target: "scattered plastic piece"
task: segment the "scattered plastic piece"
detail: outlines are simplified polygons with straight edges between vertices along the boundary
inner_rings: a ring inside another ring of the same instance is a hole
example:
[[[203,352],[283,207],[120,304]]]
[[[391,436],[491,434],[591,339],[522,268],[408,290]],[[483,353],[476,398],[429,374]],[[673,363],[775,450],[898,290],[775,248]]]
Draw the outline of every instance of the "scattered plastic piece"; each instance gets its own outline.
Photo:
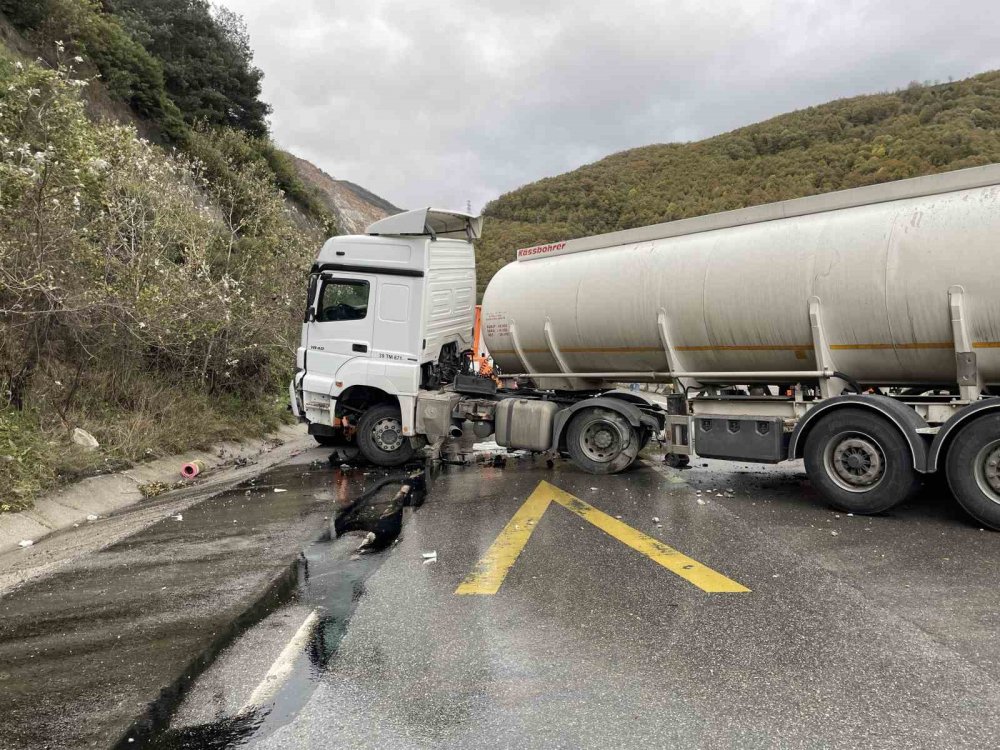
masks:
[[[94,450],[99,447],[99,443],[93,435],[86,431],[78,427],[74,429],[71,438],[73,442],[89,450]]]
[[[274,492],[276,493],[280,493],[287,492],[287,489],[281,488],[274,488]]]
[[[660,521],[659,517],[654,516],[652,519],[653,523],[654,523],[658,524]]]
[[[177,514],[173,517],[175,521],[183,521],[183,515],[181,514]]]
[[[706,503],[706,501],[700,497],[697,498],[697,503],[700,505],[705,505]]]
[[[99,516],[94,514],[90,514],[86,517],[88,521],[93,521],[98,520]]]
[[[835,531],[831,531],[831,535],[834,536],[838,536],[839,534],[839,532],[834,530]]]
[[[422,553],[423,563],[424,565],[437,562],[437,553],[435,549],[435,551],[425,552]]]
[[[26,539],[19,541],[19,545],[22,549],[23,548],[29,547],[33,545],[33,540]]]

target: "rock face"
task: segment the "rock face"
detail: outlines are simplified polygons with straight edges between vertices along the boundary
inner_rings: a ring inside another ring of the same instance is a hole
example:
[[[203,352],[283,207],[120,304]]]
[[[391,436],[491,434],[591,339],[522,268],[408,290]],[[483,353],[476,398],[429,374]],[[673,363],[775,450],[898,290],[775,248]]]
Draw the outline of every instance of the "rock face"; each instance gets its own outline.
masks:
[[[336,179],[306,160],[290,155],[294,162],[300,178],[319,192],[320,196],[328,208],[337,217],[342,234],[361,234],[370,223],[396,213],[402,210],[380,197],[349,181]]]

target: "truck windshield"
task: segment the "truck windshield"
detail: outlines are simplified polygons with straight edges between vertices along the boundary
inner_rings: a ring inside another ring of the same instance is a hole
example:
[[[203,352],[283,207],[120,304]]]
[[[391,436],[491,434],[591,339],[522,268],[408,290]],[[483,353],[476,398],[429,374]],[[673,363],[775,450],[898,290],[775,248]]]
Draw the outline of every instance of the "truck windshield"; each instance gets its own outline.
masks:
[[[369,281],[359,280],[333,279],[325,282],[322,290],[319,309],[315,320],[322,322],[360,320],[366,318],[370,291]]]

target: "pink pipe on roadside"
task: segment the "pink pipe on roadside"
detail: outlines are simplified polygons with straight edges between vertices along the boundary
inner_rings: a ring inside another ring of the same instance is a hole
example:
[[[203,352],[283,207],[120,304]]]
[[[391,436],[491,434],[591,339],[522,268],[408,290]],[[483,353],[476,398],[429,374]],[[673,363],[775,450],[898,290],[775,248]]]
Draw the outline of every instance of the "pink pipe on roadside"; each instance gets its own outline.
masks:
[[[182,476],[186,479],[192,479],[199,475],[205,468],[204,463],[200,459],[183,464],[181,471]]]

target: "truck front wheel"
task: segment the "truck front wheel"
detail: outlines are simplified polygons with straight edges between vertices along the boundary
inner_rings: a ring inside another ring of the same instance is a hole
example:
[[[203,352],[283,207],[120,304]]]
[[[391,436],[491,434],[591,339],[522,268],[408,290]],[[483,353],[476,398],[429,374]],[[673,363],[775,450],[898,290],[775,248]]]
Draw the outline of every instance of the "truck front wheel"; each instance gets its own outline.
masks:
[[[823,417],[808,435],[804,452],[805,467],[810,480],[832,507],[840,511],[861,514],[872,514],[886,511],[909,497],[917,486],[917,474],[912,464],[912,456],[906,440],[891,423],[877,415],[858,409],[842,409]]]
[[[381,466],[398,466],[407,462],[414,456],[415,450],[409,438],[403,435],[401,415],[399,407],[391,404],[378,404],[365,411],[359,421],[356,436],[357,444],[363,456],[374,464]]]
[[[588,472],[594,474],[613,474],[622,471],[632,464],[640,449],[641,438],[636,429],[621,415],[616,412],[600,408],[587,408],[575,415],[568,425],[566,445],[572,461]]]
[[[949,449],[946,464],[947,479],[952,492],[960,504],[971,516],[984,525],[1000,531],[1000,414],[993,414],[976,419],[962,428]]]

